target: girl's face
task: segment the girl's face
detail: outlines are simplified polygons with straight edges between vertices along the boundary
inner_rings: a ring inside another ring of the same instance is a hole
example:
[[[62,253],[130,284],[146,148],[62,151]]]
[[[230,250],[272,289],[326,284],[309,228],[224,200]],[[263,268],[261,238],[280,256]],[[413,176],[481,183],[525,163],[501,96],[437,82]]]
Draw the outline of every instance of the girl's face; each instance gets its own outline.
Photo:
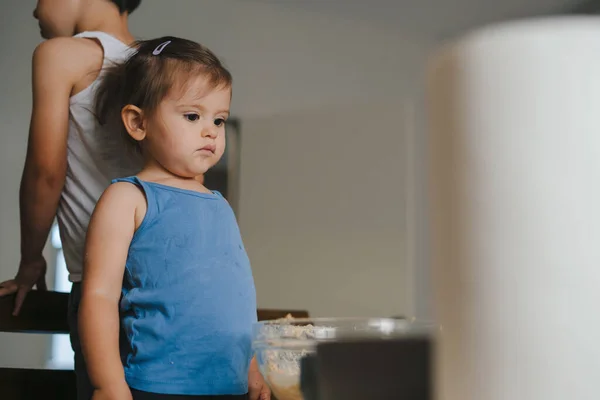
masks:
[[[42,37],[47,39],[64,36],[72,36],[75,32],[77,21],[81,11],[85,5],[86,0],[39,0],[33,14],[38,21]]]
[[[153,115],[144,121],[145,136],[142,146],[145,154],[153,159],[165,169],[177,176],[188,178],[196,177],[205,173],[218,162],[225,152],[225,124],[229,115],[231,96],[231,87],[211,89],[206,89],[206,80],[202,78],[188,85],[183,95],[176,93],[169,95],[162,101]]]

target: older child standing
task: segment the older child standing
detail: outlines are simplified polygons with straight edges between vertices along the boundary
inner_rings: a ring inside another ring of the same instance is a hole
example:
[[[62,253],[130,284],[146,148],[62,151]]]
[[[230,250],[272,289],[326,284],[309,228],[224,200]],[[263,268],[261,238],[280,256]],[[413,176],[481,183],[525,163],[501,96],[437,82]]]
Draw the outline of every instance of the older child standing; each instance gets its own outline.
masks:
[[[127,26],[128,15],[140,5],[140,0],[38,0],[34,15],[39,22],[41,34],[46,40],[37,47],[33,55],[33,104],[26,160],[20,187],[21,246],[21,259],[16,278],[0,283],[0,296],[16,293],[14,315],[18,314],[28,292],[37,285],[38,290],[45,290],[46,262],[42,254],[55,216],[58,221],[63,249],[70,279],[73,283],[69,308],[69,320],[71,331],[71,341],[75,354],[75,369],[77,374],[78,396],[79,400],[89,400],[92,393],[79,343],[77,317],[81,290],[80,285],[85,238],[88,222],[99,197],[114,178],[130,175],[140,170],[142,165],[140,157],[130,153],[124,143],[99,125],[93,111],[96,88],[103,76],[103,68],[126,59],[131,53],[130,45],[134,39]]]

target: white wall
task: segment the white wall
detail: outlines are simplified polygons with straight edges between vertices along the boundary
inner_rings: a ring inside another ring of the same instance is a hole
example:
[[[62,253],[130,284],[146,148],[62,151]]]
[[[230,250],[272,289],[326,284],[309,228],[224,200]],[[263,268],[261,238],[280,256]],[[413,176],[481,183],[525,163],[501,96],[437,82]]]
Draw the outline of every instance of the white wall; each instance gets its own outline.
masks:
[[[240,223],[255,272],[259,305],[266,307],[285,307],[308,309],[312,314],[321,316],[382,315],[399,315],[409,312],[410,301],[407,286],[405,203],[403,146],[405,129],[401,105],[388,102],[283,114],[277,116],[245,119],[243,126]]]
[[[412,293],[414,275],[407,264],[407,240],[404,142],[408,122],[403,111],[406,104],[419,99],[421,66],[430,47],[429,40],[412,38],[393,28],[274,6],[234,0],[179,1],[146,0],[132,18],[132,30],[143,38],[169,34],[183,36],[204,42],[221,56],[234,74],[234,112],[242,121],[242,170],[240,200],[240,223],[253,264],[261,306],[305,308],[315,315],[387,315],[412,314],[420,299]],[[30,108],[30,56],[38,38],[37,25],[31,16],[35,1],[1,2],[2,31],[11,33],[0,36],[0,94],[0,120],[3,124],[0,139],[0,255],[0,280],[13,276],[18,260],[18,187],[25,149]],[[23,337],[0,343],[0,365],[40,364],[45,357],[42,340],[23,349]]]
[[[398,101],[411,96],[420,83],[415,81],[430,46],[429,41],[414,38],[400,30],[366,21],[344,19],[333,15],[299,10],[282,2],[260,2],[244,0],[213,0],[209,1],[183,0],[168,2],[161,0],[144,0],[143,5],[133,16],[131,28],[142,37],[170,34],[192,38],[206,44],[221,56],[234,75],[234,112],[241,117],[267,116],[281,113],[368,102]],[[176,24],[162,15],[177,15]]]

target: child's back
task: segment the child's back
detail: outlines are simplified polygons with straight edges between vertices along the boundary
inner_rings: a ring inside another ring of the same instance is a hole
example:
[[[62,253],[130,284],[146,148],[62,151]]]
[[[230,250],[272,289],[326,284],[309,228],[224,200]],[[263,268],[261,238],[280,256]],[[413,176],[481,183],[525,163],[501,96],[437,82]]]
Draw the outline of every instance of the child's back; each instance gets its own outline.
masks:
[[[104,75],[103,68],[114,62],[121,62],[132,54],[129,46],[134,40],[127,26],[128,14],[139,5],[140,0],[71,0],[67,2],[39,0],[33,16],[39,20],[41,34],[46,40],[35,49],[32,62],[33,104],[27,153],[20,189],[21,237],[21,261],[16,278],[0,284],[0,296],[17,292],[14,314],[18,313],[27,292],[35,285],[45,290],[46,264],[42,253],[54,218],[58,216],[66,261],[70,274],[70,280],[76,283],[80,281],[83,261],[83,244],[88,223],[97,200],[113,178],[129,175],[142,167],[140,157],[128,153],[125,146],[98,124],[93,111],[97,85]]]
[[[69,123],[67,143],[67,173],[57,212],[63,249],[70,280],[74,282],[81,281],[86,229],[91,215],[98,200],[102,193],[114,178],[128,176],[136,173],[141,169],[142,161],[138,154],[129,150],[120,136],[110,132],[111,128],[100,125],[94,112],[96,89],[104,74],[104,69],[99,72],[93,71],[96,78],[84,88],[71,97],[69,103]],[[91,39],[101,46],[102,55],[100,68],[105,68],[114,63],[123,62],[133,51],[129,46],[105,32],[83,32],[74,37]]]

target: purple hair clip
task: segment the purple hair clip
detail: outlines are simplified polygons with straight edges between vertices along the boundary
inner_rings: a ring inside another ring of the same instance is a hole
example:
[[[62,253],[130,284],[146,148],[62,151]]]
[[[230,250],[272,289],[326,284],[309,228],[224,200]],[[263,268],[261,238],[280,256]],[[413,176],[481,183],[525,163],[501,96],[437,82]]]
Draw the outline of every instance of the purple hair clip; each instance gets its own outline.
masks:
[[[152,54],[155,55],[159,55],[164,49],[167,45],[171,43],[170,39],[169,41],[166,41],[160,44],[153,50]]]

